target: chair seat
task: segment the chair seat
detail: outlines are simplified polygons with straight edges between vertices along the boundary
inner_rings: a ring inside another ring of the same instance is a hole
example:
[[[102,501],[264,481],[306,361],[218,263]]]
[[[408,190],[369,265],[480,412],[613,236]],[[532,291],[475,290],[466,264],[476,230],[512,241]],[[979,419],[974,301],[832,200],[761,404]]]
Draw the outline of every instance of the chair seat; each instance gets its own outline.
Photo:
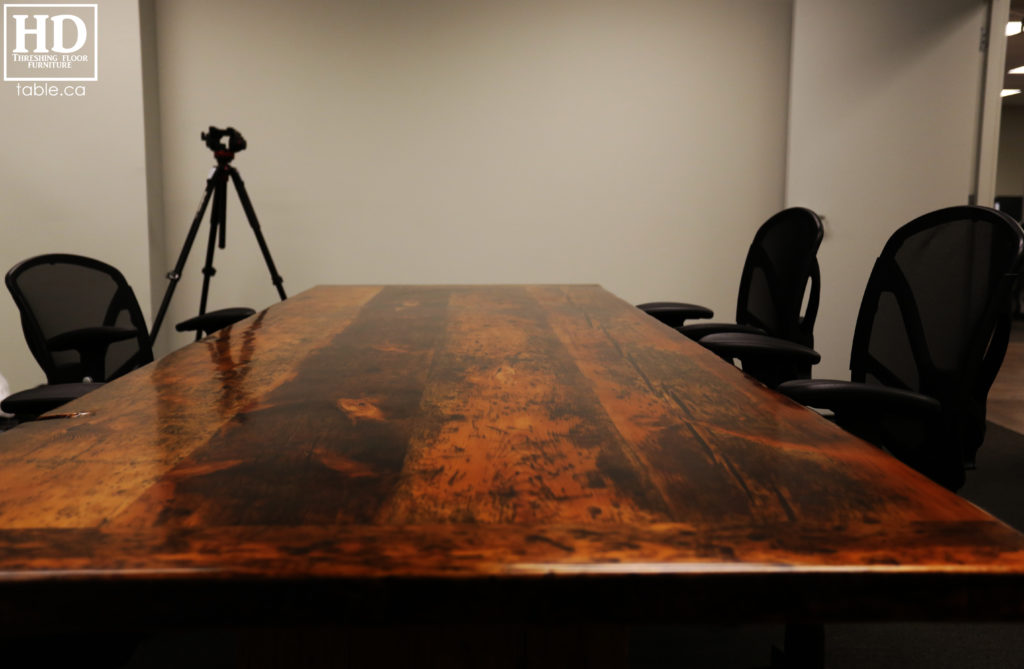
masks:
[[[0,410],[21,419],[33,418],[53,410],[98,388],[104,384],[83,382],[76,383],[48,384],[24,390],[12,394],[0,401]]]

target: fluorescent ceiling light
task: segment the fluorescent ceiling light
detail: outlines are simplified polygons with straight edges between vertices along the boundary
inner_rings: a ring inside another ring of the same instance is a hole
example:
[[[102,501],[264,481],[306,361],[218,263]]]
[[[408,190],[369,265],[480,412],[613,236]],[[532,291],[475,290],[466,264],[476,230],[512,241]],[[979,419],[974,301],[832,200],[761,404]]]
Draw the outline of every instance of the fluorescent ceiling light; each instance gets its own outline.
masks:
[[[1001,97],[1006,97],[1022,93],[1021,92],[1021,89],[1002,89],[1001,93]]]
[[[1011,69],[1006,73],[1010,74],[1024,74],[1024,66],[1020,66]]]
[[[1006,36],[1013,36],[1022,33],[1022,21],[1018,20],[1011,20],[1006,25]]]

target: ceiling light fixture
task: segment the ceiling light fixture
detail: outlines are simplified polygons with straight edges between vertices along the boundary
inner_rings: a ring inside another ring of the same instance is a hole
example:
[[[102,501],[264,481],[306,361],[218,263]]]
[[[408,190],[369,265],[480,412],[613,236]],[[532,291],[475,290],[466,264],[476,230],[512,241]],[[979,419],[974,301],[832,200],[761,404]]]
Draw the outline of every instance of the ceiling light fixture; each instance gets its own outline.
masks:
[[[1020,34],[1024,25],[1021,20],[1012,20],[1006,23],[1006,36],[1012,36]]]
[[[1021,89],[1002,89],[1001,93],[1001,97],[1006,97],[1022,93],[1021,92]]]

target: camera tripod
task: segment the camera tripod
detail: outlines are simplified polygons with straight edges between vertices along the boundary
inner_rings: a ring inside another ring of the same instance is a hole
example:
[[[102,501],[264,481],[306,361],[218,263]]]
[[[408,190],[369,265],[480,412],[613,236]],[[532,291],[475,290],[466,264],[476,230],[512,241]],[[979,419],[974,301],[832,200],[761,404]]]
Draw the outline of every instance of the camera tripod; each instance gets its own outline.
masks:
[[[236,152],[247,147],[244,139],[233,127],[222,130],[210,126],[209,133],[202,133],[201,137],[214,152],[217,163],[207,180],[203,196],[173,270],[167,274],[169,282],[151,330],[151,342],[155,340],[199,229],[207,207],[212,197],[213,203],[210,219],[210,231],[207,245],[199,310],[200,317],[205,316],[211,278],[216,272],[213,263],[215,242],[223,250],[226,245],[226,204],[227,186],[229,179],[233,183],[249,224],[255,236],[273,282],[282,301],[287,299],[283,286],[283,280],[277,271],[264,238],[254,209],[238,171],[230,164]],[[229,140],[227,147],[221,143],[221,138],[227,136]],[[202,329],[196,329],[196,340],[202,336]]]

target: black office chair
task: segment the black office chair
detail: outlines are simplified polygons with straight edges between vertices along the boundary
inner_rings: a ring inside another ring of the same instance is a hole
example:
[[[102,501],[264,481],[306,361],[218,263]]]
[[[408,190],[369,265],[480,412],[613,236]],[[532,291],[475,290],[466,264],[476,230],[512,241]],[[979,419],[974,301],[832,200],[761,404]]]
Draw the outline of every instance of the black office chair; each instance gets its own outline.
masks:
[[[120,271],[98,260],[72,254],[47,254],[28,259],[12,267],[4,280],[20,312],[22,327],[29,349],[45,373],[48,385],[13,394],[0,403],[2,410],[21,416],[38,415],[86,393],[102,383],[119,377],[153,360],[152,346],[143,314],[132,289]],[[212,312],[192,321],[196,329],[208,330],[212,321],[221,327],[253,313],[252,309],[231,309]]]
[[[820,290],[820,275],[816,257],[823,235],[823,225],[818,215],[809,209],[796,207],[786,209],[774,215],[761,225],[750,245],[740,280],[735,323],[699,323],[684,325],[685,320],[713,317],[711,310],[701,306],[674,302],[655,302],[638,305],[640,309],[662,322],[674,327],[690,338],[698,341],[711,334],[731,332],[758,333],[788,340],[806,347],[813,347],[813,330],[817,314]],[[781,379],[809,378],[811,365],[819,360],[811,356],[807,359],[791,358],[783,362],[775,357],[749,363],[764,366],[763,375],[772,375]],[[808,301],[803,309],[805,294]]]
[[[811,341],[818,300],[820,278],[815,257],[823,235],[821,219],[810,209],[795,207],[778,212],[761,225],[750,245],[740,279],[735,323],[708,323],[685,325],[685,320],[711,318],[714,312],[700,305],[677,302],[652,302],[636,305],[645,313],[695,339],[714,332],[731,331],[765,332],[803,342]],[[800,313],[809,281],[811,290],[805,314]]]
[[[855,329],[850,361],[851,381],[793,380],[780,383],[777,390],[808,406],[831,411],[837,424],[890,452],[939,483],[955,491],[964,483],[964,467],[970,468],[984,436],[987,394],[1005,355],[1012,322],[1013,287],[1024,256],[1024,234],[1015,220],[993,209],[961,205],[928,213],[899,228],[885,245],[868,280]],[[770,348],[770,339],[754,335],[726,334],[705,337],[701,343],[725,358],[744,360],[745,345],[764,351]]]
[[[120,271],[105,263],[89,258],[67,254],[48,254],[26,260],[16,265],[7,273],[5,281],[21,315],[22,327],[29,349],[43,370],[49,384],[81,382],[85,380],[100,382],[115,378],[154,359],[143,314],[133,291]]]

